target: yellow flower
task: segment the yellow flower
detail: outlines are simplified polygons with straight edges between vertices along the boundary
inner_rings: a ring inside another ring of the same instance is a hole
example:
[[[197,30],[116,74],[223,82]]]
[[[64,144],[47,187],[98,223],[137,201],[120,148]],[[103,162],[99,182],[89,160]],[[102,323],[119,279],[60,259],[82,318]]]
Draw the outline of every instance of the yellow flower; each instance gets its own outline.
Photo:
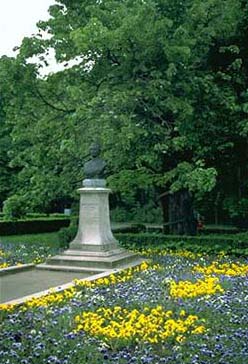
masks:
[[[153,270],[162,268],[157,264],[158,265],[150,265],[148,262],[144,261],[139,265],[135,267],[125,269],[115,274],[111,274],[110,276],[104,278],[100,278],[94,281],[79,280],[77,279],[74,280],[74,284],[77,286],[88,288],[93,288],[104,285],[112,285],[129,281],[130,280],[134,277],[134,274],[139,272],[148,270],[149,269],[153,269]]]
[[[185,339],[186,338],[182,335],[178,335],[176,338],[176,341],[180,343],[184,341]]]
[[[203,255],[203,254],[198,253],[194,253],[190,251],[184,250],[174,251],[170,249],[150,248],[146,249],[143,249],[139,251],[136,252],[142,254],[140,255],[149,256],[147,257],[155,255],[164,256],[168,255],[175,256],[179,256],[184,257],[190,259],[194,259]]]
[[[247,264],[235,263],[222,263],[222,264],[215,261],[210,265],[205,267],[198,265],[194,267],[194,271],[207,275],[218,274],[230,276],[244,276],[248,274],[248,266]]]
[[[171,279],[170,284],[170,295],[174,298],[192,298],[203,295],[209,295],[225,292],[219,283],[219,282],[218,278],[208,277],[204,278],[206,279],[200,279],[193,283],[189,281],[180,281],[177,283]]]
[[[10,311],[14,309],[16,305],[12,304],[0,304],[0,311]]]
[[[4,257],[8,255],[4,252],[4,251],[0,249],[0,257]]]
[[[192,329],[192,333],[195,334],[201,334],[205,332],[206,331],[205,327],[201,325],[201,326],[196,327],[193,331]]]
[[[75,317],[75,321],[76,327],[74,333],[83,330],[94,336],[101,337],[105,342],[110,343],[115,340],[120,339],[128,342],[131,340],[148,342],[154,344],[165,341],[170,337],[174,338],[179,342],[183,341],[185,337],[181,334],[198,334],[203,332],[203,326],[198,326],[198,317],[194,315],[187,315],[184,311],[184,318],[176,319],[170,317],[173,316],[172,311],[164,311],[162,306],[151,308],[146,307],[141,311],[134,309],[130,311],[119,306],[111,308],[98,308],[95,312],[89,311]]]
[[[38,307],[46,307],[50,305],[63,303],[64,302],[69,300],[74,297],[75,293],[76,293],[76,289],[72,287],[60,292],[55,292],[55,290],[50,288],[50,292],[46,295],[39,297],[35,298],[37,297],[32,298],[24,303],[24,305],[21,310],[26,310],[28,306],[29,308]]]

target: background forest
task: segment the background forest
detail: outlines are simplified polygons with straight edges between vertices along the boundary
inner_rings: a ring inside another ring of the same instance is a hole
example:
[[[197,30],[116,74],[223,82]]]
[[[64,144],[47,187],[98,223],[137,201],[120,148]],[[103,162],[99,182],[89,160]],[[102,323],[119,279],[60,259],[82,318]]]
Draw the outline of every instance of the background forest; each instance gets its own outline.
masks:
[[[171,232],[190,233],[190,222],[195,210],[204,215],[206,223],[232,223],[244,226],[248,218],[248,36],[248,0],[59,0],[49,10],[51,19],[38,22],[38,32],[30,38],[24,38],[16,58],[0,57],[0,206],[7,215],[23,216],[28,212],[58,212],[72,206],[77,199],[76,189],[82,185],[84,163],[88,158],[88,148],[92,141],[99,140],[103,148],[103,158],[107,161],[109,170],[108,183],[114,193],[111,199],[114,219],[120,221],[171,222]],[[51,47],[55,50],[57,61],[65,63],[65,70],[44,77],[40,77],[39,70],[46,62],[46,55]],[[76,58],[78,63],[70,68],[67,63]],[[34,55],[37,62],[29,63]],[[44,30],[49,36],[43,38]]]

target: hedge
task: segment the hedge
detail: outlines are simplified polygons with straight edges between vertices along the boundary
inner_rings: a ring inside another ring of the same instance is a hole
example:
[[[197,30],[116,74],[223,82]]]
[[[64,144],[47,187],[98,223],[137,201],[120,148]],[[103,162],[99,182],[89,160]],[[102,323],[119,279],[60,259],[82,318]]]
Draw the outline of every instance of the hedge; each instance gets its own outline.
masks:
[[[31,234],[38,233],[44,233],[57,231],[64,227],[68,227],[70,223],[70,219],[63,219],[59,218],[53,219],[49,218],[47,219],[40,219],[9,221],[0,221],[0,236],[9,235]]]
[[[128,249],[141,249],[145,247],[158,247],[172,249],[172,250],[183,249],[201,253],[216,253],[223,251],[228,254],[231,254],[239,256],[248,256],[248,235],[244,234],[240,235],[236,234],[231,237],[219,236],[201,236],[203,235],[195,236],[181,236],[147,233],[120,233],[120,228],[119,231],[112,230],[114,234],[122,246]],[[70,226],[59,231],[59,241],[61,246],[66,248],[76,235],[77,230],[76,226]]]
[[[230,237],[213,236],[215,237],[207,236],[182,236],[142,233],[137,234],[115,234],[116,238],[119,240],[121,245],[129,249],[140,249],[149,247],[164,248],[170,249],[172,250],[183,249],[198,253],[205,253],[214,254],[223,251],[227,254],[231,254],[241,256],[248,256],[248,236],[241,237],[237,235]]]
[[[217,227],[212,227],[206,226],[206,227],[201,230],[200,229],[200,234],[205,234],[203,235],[212,234],[236,234],[241,232],[243,230],[236,227],[221,227],[215,226]]]

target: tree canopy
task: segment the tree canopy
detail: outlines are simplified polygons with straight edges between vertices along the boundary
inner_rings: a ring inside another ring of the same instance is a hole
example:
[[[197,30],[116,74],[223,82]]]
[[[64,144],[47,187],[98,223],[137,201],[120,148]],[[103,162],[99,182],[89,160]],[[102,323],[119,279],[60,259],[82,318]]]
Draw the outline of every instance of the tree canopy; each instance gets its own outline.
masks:
[[[224,196],[245,197],[243,191],[247,185],[247,153],[239,153],[247,148],[248,114],[247,71],[247,0],[147,0],[60,0],[49,9],[51,19],[38,22],[39,29],[49,33],[50,39],[43,40],[39,32],[33,37],[24,39],[16,60],[1,59],[0,72],[4,73],[3,92],[7,100],[4,107],[4,125],[11,133],[9,160],[3,163],[19,170],[16,192],[26,194],[29,206],[46,209],[54,201],[61,199],[71,200],[78,182],[83,178],[81,168],[91,141],[99,139],[103,145],[105,158],[111,171],[109,182],[113,190],[130,196],[139,189],[154,188],[161,197],[187,191],[198,198],[210,191],[223,192],[220,187],[224,180]],[[55,50],[57,62],[79,59],[79,64],[43,79],[38,77],[38,66],[27,63],[34,54],[42,60],[50,46]],[[228,179],[234,183],[237,175],[240,180],[239,187],[228,188]],[[181,210],[178,216],[172,215],[171,220],[180,219]]]

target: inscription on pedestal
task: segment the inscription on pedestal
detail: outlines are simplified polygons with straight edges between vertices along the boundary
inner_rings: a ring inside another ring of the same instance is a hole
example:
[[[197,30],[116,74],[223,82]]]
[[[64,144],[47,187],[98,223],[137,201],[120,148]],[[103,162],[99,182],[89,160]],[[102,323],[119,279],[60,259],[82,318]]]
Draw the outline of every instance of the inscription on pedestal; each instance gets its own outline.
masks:
[[[87,218],[87,220],[94,221],[98,221],[99,219],[99,212],[97,206],[96,206],[93,204],[85,204],[85,203],[80,206],[82,206],[82,210],[85,215],[85,218]]]

